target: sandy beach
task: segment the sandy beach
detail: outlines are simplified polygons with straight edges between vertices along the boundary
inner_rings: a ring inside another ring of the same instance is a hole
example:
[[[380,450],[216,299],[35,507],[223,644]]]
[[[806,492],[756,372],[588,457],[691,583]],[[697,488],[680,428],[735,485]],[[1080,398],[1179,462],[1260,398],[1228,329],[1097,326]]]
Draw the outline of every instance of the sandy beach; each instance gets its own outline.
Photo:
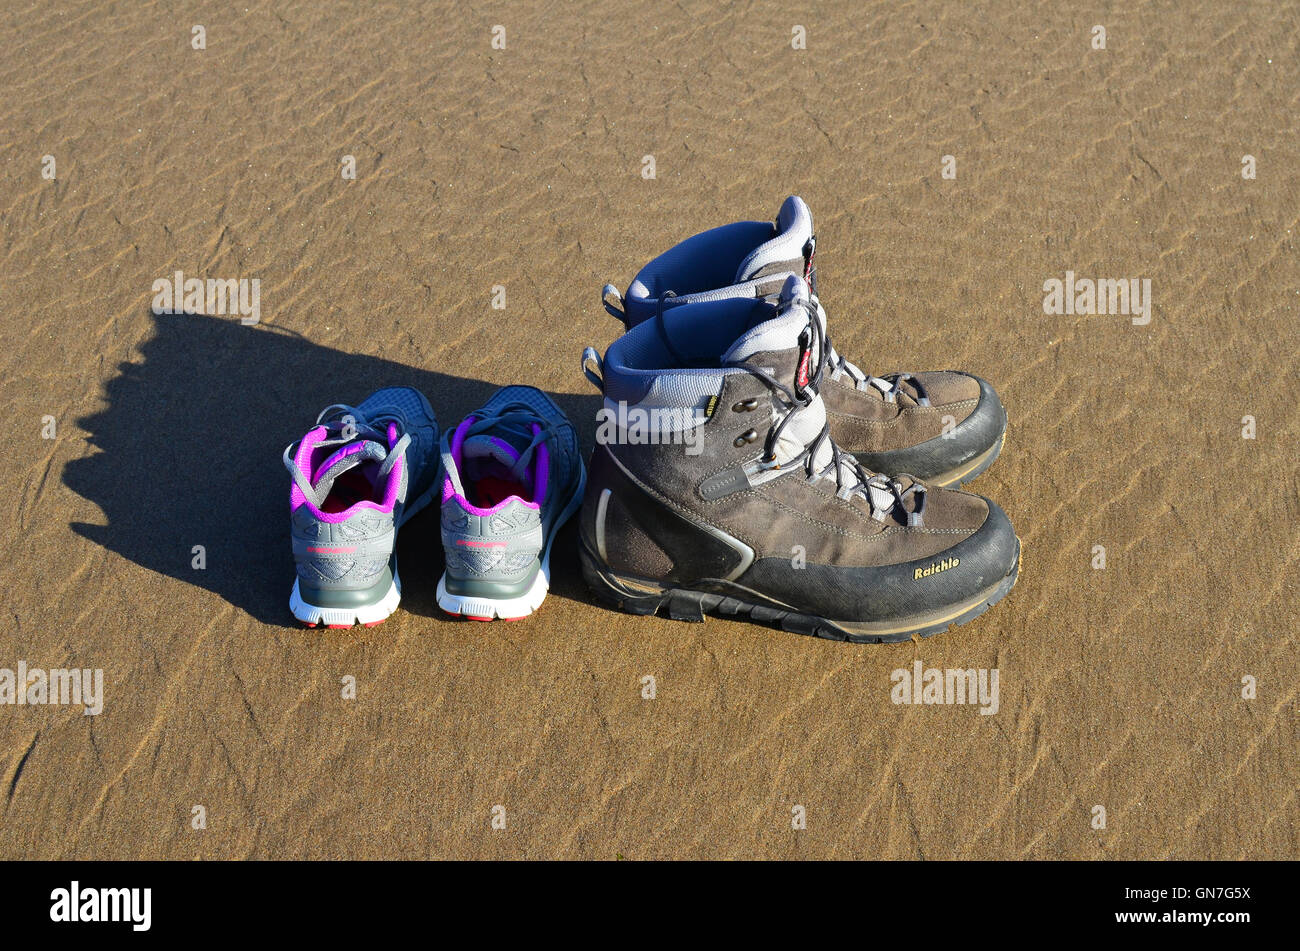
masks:
[[[0,858],[1252,859],[1300,857],[1298,373],[1300,369],[1300,4],[1134,3],[1085,12],[1068,3],[735,4],[618,2],[122,4],[21,1],[0,11],[0,410],[15,440],[0,458],[4,497],[0,667],[102,670],[102,705],[0,705]],[[737,219],[769,220],[790,193],[806,199],[816,219],[818,276],[837,350],[871,371],[961,368],[994,382],[1011,417],[1005,452],[970,488],[1004,507],[1024,544],[1019,584],[988,614],[942,635],[899,645],[853,646],[715,618],[698,625],[615,613],[593,603],[580,577],[572,523],[557,543],[551,597],[521,623],[470,624],[441,617],[434,593],[442,562],[436,506],[402,530],[403,608],[375,629],[303,631],[286,609],[293,576],[282,452],[330,402],[357,402],[383,384],[418,386],[449,426],[506,383],[532,383],[557,397],[590,451],[600,399],[578,367],[584,345],[604,350],[621,330],[598,296],[687,235]],[[934,667],[998,671],[998,708],[893,703],[893,674]],[[259,282],[257,323],[235,314],[154,314],[154,281],[183,276]],[[1149,314],[1045,313],[1045,283],[1068,277],[1149,285]]]

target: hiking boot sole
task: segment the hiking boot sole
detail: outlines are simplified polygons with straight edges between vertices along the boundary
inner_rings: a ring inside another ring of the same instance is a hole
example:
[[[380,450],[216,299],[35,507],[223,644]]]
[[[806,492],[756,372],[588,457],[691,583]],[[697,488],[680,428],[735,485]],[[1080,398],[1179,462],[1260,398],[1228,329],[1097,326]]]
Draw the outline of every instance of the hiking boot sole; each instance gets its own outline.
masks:
[[[1005,429],[995,444],[979,456],[960,468],[949,472],[927,481],[926,485],[932,485],[937,488],[956,488],[962,486],[976,478],[988,469],[998,458],[1005,444],[1006,434]]]
[[[1020,543],[1017,537],[1015,563],[1007,576],[966,602],[917,615],[875,622],[839,621],[797,611],[732,582],[711,580],[702,584],[710,590],[665,587],[654,582],[617,575],[600,567],[584,545],[579,545],[584,578],[598,601],[610,607],[637,615],[660,615],[671,619],[700,622],[706,614],[726,618],[744,618],[790,632],[855,643],[890,643],[910,640],[913,636],[928,637],[976,618],[1006,596],[1017,580],[1020,563]]]

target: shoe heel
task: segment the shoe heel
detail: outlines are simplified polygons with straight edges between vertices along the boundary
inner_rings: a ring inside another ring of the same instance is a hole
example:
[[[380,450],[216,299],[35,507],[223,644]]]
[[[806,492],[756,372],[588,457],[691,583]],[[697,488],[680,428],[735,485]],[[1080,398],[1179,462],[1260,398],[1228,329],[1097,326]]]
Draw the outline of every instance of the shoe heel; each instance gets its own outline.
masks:
[[[602,566],[584,545],[579,544],[580,561],[584,580],[598,602],[610,608],[641,616],[655,615],[662,608],[667,608],[666,615],[679,620],[704,620],[700,606],[675,595],[673,591],[653,583],[620,578]]]
[[[296,578],[291,591],[289,607],[295,618],[305,627],[350,628],[357,624],[372,627],[387,619],[396,609],[400,602],[400,580],[395,574],[384,579],[369,592],[334,592],[333,603],[320,604],[332,598],[310,590],[304,592]]]
[[[519,620],[530,615],[540,608],[549,590],[549,580],[541,565],[537,563],[531,576],[516,590],[489,582],[469,582],[451,577],[445,571],[439,581],[436,594],[438,606],[448,614],[478,621],[505,620]]]

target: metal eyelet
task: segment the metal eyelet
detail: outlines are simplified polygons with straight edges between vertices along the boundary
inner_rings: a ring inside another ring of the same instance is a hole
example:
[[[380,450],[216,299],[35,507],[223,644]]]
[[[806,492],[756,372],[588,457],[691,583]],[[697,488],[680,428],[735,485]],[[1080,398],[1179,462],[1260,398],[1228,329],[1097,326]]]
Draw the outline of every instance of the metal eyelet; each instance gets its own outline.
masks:
[[[732,410],[736,412],[747,412],[757,409],[758,403],[758,398],[749,398],[733,404]]]
[[[738,448],[743,447],[744,445],[752,443],[758,439],[758,434],[756,430],[750,429],[736,438],[733,445]]]

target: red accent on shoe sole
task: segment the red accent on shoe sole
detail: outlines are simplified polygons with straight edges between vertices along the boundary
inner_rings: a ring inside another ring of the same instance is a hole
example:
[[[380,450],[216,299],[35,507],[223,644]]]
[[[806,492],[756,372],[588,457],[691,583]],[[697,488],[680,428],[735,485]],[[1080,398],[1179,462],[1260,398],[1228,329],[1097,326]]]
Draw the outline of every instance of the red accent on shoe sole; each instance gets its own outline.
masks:
[[[348,629],[352,627],[352,624],[327,624],[326,626],[331,629]]]

